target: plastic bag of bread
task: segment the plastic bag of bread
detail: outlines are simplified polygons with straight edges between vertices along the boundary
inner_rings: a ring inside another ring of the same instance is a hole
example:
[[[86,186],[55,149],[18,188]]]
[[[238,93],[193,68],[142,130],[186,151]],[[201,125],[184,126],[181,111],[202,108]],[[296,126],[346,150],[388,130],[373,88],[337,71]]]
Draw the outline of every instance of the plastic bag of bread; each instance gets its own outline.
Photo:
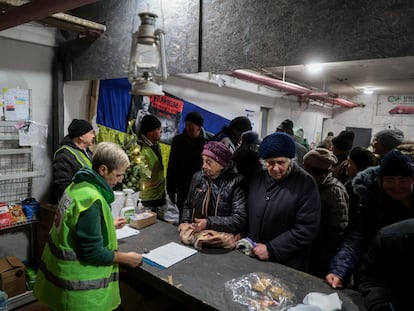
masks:
[[[230,280],[225,283],[225,294],[230,306],[231,310],[243,310],[254,311],[258,310],[263,311],[273,311],[286,310],[287,308],[295,305],[295,298],[293,292],[284,284],[280,280],[269,274],[260,272],[257,272],[244,275],[239,278]]]

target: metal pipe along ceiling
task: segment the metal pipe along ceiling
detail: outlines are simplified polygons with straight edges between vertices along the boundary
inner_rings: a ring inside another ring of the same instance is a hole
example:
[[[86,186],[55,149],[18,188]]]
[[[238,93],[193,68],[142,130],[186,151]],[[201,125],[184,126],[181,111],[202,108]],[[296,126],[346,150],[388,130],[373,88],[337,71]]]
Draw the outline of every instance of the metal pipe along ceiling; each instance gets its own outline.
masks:
[[[59,1],[53,0],[39,0],[31,2],[27,2],[21,5],[14,5],[11,3],[17,3],[12,1],[5,1],[11,5],[9,6],[15,6],[4,13],[0,14],[0,31],[20,25],[28,22],[41,20],[56,13],[57,13],[73,9],[92,3],[96,2],[98,0],[63,0]]]
[[[357,107],[358,105],[348,100],[336,97],[327,97],[330,95],[327,93],[319,92],[315,92],[308,88],[295,84],[277,79],[261,75],[248,70],[235,70],[231,75],[237,78],[264,85],[286,92],[290,95],[294,95],[319,101],[343,107],[352,108]]]

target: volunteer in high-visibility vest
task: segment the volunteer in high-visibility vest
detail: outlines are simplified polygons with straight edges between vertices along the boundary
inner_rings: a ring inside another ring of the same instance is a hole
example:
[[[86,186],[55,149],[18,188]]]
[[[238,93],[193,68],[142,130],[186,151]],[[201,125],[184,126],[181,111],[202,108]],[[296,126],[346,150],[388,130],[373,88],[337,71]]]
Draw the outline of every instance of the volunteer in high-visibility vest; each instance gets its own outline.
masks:
[[[92,152],[89,148],[93,145],[95,136],[94,130],[92,126],[88,121],[77,119],[73,119],[68,128],[68,135],[65,136],[60,144],[59,148],[55,151],[52,165],[53,171],[53,181],[51,193],[50,203],[57,204],[65,189],[71,182],[73,177],[78,170],[83,167],[92,167],[91,161],[92,157]]]
[[[92,169],[88,167],[81,168],[75,175],[73,181],[66,189],[59,203],[51,230],[41,258],[34,293],[35,297],[55,311],[107,311],[116,309],[120,303],[118,264],[124,264],[134,268],[142,263],[142,255],[135,252],[118,252],[115,228],[122,228],[125,224],[125,219],[121,217],[114,220],[111,213],[110,204],[114,201],[113,186],[122,181],[125,171],[130,164],[128,157],[122,149],[116,144],[107,142],[97,144],[92,162]]]

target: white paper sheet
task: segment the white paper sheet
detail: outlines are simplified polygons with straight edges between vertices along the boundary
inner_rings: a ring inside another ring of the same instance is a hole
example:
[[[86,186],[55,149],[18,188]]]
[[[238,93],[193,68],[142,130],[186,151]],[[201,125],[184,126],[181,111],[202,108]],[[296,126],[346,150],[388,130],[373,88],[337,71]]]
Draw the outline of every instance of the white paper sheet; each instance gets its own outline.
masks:
[[[148,253],[143,255],[144,258],[146,258],[162,267],[167,268],[173,265],[194,254],[197,253],[197,250],[184,246],[174,242],[171,242],[167,244],[159,247],[152,250]]]
[[[116,230],[116,232],[117,240],[121,239],[135,235],[137,235],[141,232],[140,231],[131,227],[127,225],[126,224],[123,228],[119,229]]]

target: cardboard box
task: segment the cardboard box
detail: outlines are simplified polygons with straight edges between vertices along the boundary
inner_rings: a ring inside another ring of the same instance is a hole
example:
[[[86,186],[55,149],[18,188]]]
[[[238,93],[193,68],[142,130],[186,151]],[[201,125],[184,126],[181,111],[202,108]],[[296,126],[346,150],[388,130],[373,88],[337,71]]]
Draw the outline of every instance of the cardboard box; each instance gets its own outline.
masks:
[[[26,292],[25,267],[25,266],[17,257],[11,256],[0,258],[0,289],[6,292],[9,298]]]
[[[156,222],[157,214],[151,211],[147,211],[149,212],[139,213],[141,214],[136,214],[130,218],[130,222],[129,225],[134,228],[139,229],[143,228],[155,223]]]

